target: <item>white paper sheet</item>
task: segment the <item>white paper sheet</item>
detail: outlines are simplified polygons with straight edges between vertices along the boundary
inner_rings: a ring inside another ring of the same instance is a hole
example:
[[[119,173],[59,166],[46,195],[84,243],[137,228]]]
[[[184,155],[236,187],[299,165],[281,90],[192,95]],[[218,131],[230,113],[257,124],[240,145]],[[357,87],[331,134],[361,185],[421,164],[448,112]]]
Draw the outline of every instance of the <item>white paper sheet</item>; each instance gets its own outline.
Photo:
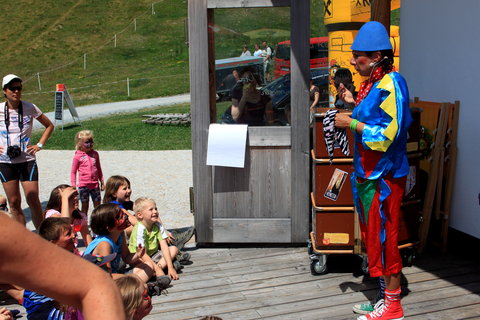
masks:
[[[207,161],[207,165],[231,167],[244,168],[247,132],[248,126],[246,125],[224,124],[210,124],[208,138]]]

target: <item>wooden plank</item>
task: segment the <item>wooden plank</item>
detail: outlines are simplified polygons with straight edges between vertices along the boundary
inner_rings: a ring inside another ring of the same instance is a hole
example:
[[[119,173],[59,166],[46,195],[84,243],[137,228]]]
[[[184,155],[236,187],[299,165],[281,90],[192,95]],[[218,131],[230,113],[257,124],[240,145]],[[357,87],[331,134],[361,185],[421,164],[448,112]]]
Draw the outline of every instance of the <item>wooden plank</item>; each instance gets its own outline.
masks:
[[[208,141],[207,129],[210,123],[209,105],[210,101],[209,88],[209,70],[207,18],[207,0],[188,0],[189,54],[190,88],[191,100],[192,124],[192,145],[193,187],[194,199],[196,235],[198,243],[210,242],[213,236],[212,231],[211,218],[213,210],[212,207],[212,182],[211,167],[206,165],[206,153]]]
[[[276,146],[291,147],[291,128],[287,126],[283,127],[248,127],[248,145],[252,147],[260,147],[264,146],[269,147],[278,147]]]
[[[266,7],[286,7],[290,6],[291,0],[240,0],[242,1],[234,0],[208,0],[208,8],[243,8]]]
[[[291,219],[285,219],[223,219],[213,218],[213,240],[217,243],[225,242],[242,243],[248,242],[275,243],[289,243],[291,239]]]
[[[289,218],[291,214],[290,209],[290,156],[290,149],[276,148],[248,148],[245,168],[214,167],[214,188],[213,192],[214,210],[213,218]]]
[[[292,227],[292,243],[305,243],[308,238],[309,226],[310,205],[309,200],[310,176],[309,167],[310,158],[309,157],[310,143],[309,124],[309,98],[308,94],[309,90],[310,68],[309,56],[310,54],[309,44],[310,32],[310,1],[306,0],[297,0],[292,2],[291,7],[291,89],[292,132],[291,171],[291,205]]]
[[[446,182],[443,206],[443,218],[441,228],[442,248],[445,253],[447,249],[448,232],[451,209],[451,204],[455,178],[455,170],[457,161],[457,144],[458,126],[460,102],[456,100],[452,107],[452,113],[450,125],[450,132],[448,138],[449,142],[448,151],[448,161],[445,174],[446,176]]]
[[[445,136],[449,112],[450,104],[446,103],[442,103],[440,110],[440,114],[438,127],[435,139],[435,145],[432,154],[432,164],[427,184],[422,214],[423,221],[419,229],[419,235],[420,243],[417,250],[422,253],[425,248],[428,236],[433,205],[438,175],[443,173],[437,172],[440,166],[440,162],[444,159],[440,159],[441,151],[444,146]]]

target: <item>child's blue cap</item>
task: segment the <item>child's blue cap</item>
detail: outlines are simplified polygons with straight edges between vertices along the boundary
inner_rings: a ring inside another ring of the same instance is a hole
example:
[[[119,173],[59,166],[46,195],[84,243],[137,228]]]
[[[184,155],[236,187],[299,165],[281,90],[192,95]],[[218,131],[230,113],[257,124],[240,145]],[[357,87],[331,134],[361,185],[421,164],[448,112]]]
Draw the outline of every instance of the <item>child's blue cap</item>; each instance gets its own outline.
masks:
[[[392,46],[390,42],[390,38],[383,24],[376,21],[371,21],[364,24],[360,29],[353,43],[350,48],[355,51],[364,51],[366,52],[371,51],[392,50]]]

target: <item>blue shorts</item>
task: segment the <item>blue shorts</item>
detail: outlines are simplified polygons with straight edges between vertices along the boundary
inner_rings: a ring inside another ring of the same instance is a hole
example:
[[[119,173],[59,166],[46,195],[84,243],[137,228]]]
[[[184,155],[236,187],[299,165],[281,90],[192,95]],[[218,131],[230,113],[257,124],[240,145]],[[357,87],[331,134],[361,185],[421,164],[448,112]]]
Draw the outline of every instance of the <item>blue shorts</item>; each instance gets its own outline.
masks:
[[[101,200],[101,194],[100,189],[99,187],[92,189],[87,188],[89,187],[79,187],[78,189],[80,202],[84,203],[85,202],[89,202],[89,196],[90,196],[93,202],[100,202]]]

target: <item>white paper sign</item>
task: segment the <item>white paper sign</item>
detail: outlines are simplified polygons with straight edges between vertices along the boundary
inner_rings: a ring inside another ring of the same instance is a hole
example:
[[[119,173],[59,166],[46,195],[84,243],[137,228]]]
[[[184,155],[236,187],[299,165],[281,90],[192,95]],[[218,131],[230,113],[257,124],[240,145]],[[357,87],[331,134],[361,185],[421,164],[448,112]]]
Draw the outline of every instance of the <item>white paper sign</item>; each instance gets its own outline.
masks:
[[[210,124],[208,138],[207,161],[207,165],[244,168],[245,160],[246,142],[248,125],[222,124]]]

